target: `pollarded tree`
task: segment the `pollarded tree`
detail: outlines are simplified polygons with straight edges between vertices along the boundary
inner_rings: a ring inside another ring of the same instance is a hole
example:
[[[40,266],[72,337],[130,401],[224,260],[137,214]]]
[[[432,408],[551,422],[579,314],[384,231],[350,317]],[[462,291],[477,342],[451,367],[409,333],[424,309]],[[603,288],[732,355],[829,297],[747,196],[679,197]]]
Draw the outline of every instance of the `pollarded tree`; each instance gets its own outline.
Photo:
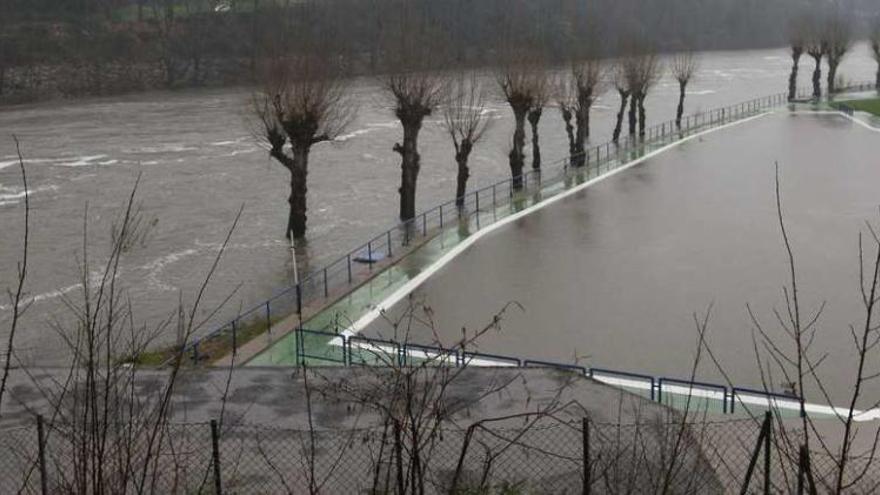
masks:
[[[254,96],[254,112],[257,118],[260,136],[268,143],[270,156],[283,165],[291,174],[288,223],[285,233],[288,238],[302,239],[306,235],[307,207],[307,179],[309,155],[313,145],[320,142],[332,140],[341,133],[354,115],[355,107],[349,96],[348,82],[327,59],[317,56],[301,56],[271,61],[264,80],[263,89]]]
[[[809,38],[806,44],[806,51],[811,58],[813,58],[815,64],[812,77],[813,93],[814,100],[821,97],[821,64],[824,57],[828,52],[828,45],[824,30],[821,26],[818,20],[813,20],[811,24]]]
[[[456,205],[460,207],[464,206],[467,182],[470,176],[469,157],[474,147],[482,138],[491,121],[488,117],[486,99],[484,88],[473,73],[467,75],[462,73],[450,81],[446,105],[443,109],[443,126],[450,136],[454,145],[457,170]]]
[[[656,53],[649,45],[645,44],[637,47],[625,60],[625,77],[631,92],[629,116],[629,129],[630,135],[635,135],[637,123],[639,136],[644,136],[646,129],[646,111],[644,105],[646,97],[661,76],[661,67]]]
[[[569,77],[561,77],[556,80],[555,99],[561,115],[565,128],[569,146],[569,164],[573,166],[575,163],[575,138],[573,121],[577,96]]]
[[[584,61],[574,62],[571,67],[570,76],[575,95],[574,113],[576,125],[573,153],[574,157],[573,166],[583,166],[586,162],[585,152],[586,148],[586,142],[590,134],[590,111],[593,104],[601,92],[600,87],[602,71],[600,61],[596,58],[590,57]]]
[[[696,74],[699,65],[695,54],[691,51],[677,53],[672,59],[670,69],[679,86],[679,100],[676,115],[676,126],[680,129],[683,114],[687,87]]]
[[[546,73],[536,68],[534,74],[534,83],[532,104],[527,114],[527,119],[530,125],[532,137],[532,166],[533,170],[541,170],[541,156],[539,136],[539,123],[542,116],[544,107],[546,106],[550,98],[550,84],[549,79]]]
[[[789,41],[790,43],[790,54],[792,61],[792,66],[789,78],[789,83],[788,100],[793,101],[797,95],[797,83],[799,68],[799,63],[807,44],[807,40],[808,18],[801,17],[792,22],[790,29]]]
[[[404,19],[400,24],[400,29],[392,33],[385,51],[387,74],[381,80],[396,117],[401,123],[403,130],[403,143],[395,143],[393,150],[401,156],[401,184],[399,190],[400,199],[399,218],[405,222],[415,218],[417,181],[420,168],[420,155],[418,151],[418,137],[425,117],[430,116],[442,101],[445,92],[446,78],[437,69],[437,52],[431,49],[436,44],[427,32],[419,27],[413,26]]]
[[[627,104],[631,94],[631,90],[626,75],[626,70],[627,64],[623,62],[617,62],[612,71],[612,76],[611,80],[613,85],[619,96],[620,104],[618,112],[616,116],[616,124],[614,129],[612,138],[613,142],[618,143],[622,128],[623,120],[626,113]]]
[[[877,17],[874,22],[870,38],[870,45],[873,56],[878,65],[877,69],[875,87],[880,91],[880,17]]]
[[[497,76],[497,81],[504,99],[510,106],[514,114],[515,124],[512,146],[509,156],[509,164],[511,171],[513,189],[518,190],[523,187],[523,172],[525,161],[524,151],[525,143],[525,124],[528,113],[533,108],[537,90],[540,86],[539,82],[544,76],[537,76],[533,67],[522,61],[515,61],[508,64],[500,70]]]
[[[828,65],[827,86],[829,95],[833,95],[836,91],[836,81],[838,68],[846,55],[851,49],[853,42],[853,31],[852,26],[848,19],[839,13],[835,13],[829,18],[825,32],[825,37],[827,45],[827,61]]]

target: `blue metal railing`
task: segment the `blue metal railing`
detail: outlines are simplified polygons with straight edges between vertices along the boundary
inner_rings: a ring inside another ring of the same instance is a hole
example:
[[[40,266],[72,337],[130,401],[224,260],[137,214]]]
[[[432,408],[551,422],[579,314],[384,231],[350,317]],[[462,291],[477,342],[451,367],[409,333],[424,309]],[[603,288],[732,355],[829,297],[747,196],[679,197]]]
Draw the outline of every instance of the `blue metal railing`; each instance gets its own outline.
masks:
[[[466,352],[456,349],[370,338],[356,335],[348,337],[341,334],[302,329],[296,329],[296,364],[324,364],[329,363],[346,366],[421,366],[426,365],[467,367],[475,360],[480,360],[480,366],[496,366],[526,368],[546,368],[560,370],[603,381],[601,377],[643,383],[652,401],[663,403],[665,396],[685,396],[699,390],[715,392],[709,395],[701,394],[702,399],[721,401],[721,414],[735,414],[735,402],[738,396],[745,395],[766,400],[769,407],[776,401],[800,403],[800,413],[805,415],[804,400],[796,396],[743,387],[733,387],[700,381],[654,376],[639,373],[548,361],[536,360],[486,353]],[[317,353],[307,348],[306,337],[314,339],[319,347],[329,347],[335,350],[320,349]],[[634,385],[630,386],[618,384],[618,388],[643,388]],[[688,388],[688,394],[680,393],[681,388]]]

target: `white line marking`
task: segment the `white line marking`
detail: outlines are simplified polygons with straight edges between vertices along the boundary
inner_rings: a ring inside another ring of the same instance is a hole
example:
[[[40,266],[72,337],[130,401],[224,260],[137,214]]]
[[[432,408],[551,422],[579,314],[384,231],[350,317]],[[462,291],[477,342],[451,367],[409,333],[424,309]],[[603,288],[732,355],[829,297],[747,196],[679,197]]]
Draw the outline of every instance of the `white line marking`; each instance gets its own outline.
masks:
[[[867,123],[845,113],[837,111],[825,110],[808,111],[796,110],[796,111],[789,112],[794,115],[834,115],[842,117],[855,123],[872,132],[880,132],[880,128],[875,127]]]
[[[391,308],[452,260],[484,236],[533,212],[562,200],[594,184],[623,172],[653,157],[680,145],[702,136],[718,131],[750,122],[768,115],[773,112],[765,112],[758,115],[710,129],[697,133],[660,148],[614,170],[520,211],[478,231],[467,238],[449,252],[374,307],[341,333],[348,337],[358,333],[379,317],[386,310]]]

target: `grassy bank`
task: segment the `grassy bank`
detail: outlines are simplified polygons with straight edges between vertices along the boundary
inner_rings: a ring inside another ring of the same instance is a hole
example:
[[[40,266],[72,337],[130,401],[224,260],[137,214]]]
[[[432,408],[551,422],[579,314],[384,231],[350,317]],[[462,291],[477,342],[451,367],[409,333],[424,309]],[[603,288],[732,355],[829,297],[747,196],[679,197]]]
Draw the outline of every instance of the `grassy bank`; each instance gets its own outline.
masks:
[[[839,102],[842,104],[850,107],[857,111],[861,111],[870,113],[876,116],[880,117],[880,98],[876,98],[874,99],[854,100]]]

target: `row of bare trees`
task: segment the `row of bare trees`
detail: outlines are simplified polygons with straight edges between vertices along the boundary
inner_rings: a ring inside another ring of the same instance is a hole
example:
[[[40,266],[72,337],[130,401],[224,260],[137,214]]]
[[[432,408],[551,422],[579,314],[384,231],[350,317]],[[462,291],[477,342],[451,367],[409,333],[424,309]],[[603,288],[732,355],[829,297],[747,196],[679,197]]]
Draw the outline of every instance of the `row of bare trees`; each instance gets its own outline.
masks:
[[[818,14],[804,15],[792,22],[790,38],[790,51],[792,62],[792,67],[789,78],[789,100],[796,98],[800,59],[805,53],[813,59],[814,67],[812,78],[813,98],[817,99],[821,97],[822,61],[826,60],[828,69],[826,84],[827,92],[830,96],[837,92],[838,70],[845,57],[851,50],[855,40],[853,25],[849,17],[836,10],[830,10]]]
[[[646,42],[633,45],[626,55],[612,62],[602,60],[593,50],[569,61],[563,71],[552,70],[539,55],[509,55],[495,72],[495,80],[500,98],[510,106],[515,124],[509,156],[512,190],[522,189],[526,165],[527,123],[531,131],[531,167],[538,172],[541,168],[539,125],[548,102],[555,100],[565,123],[569,144],[570,166],[580,167],[586,164],[586,144],[590,136],[590,110],[610,79],[620,95],[621,106],[614,132],[614,142],[619,140],[625,109],[629,106],[629,135],[645,136],[646,128],[645,100],[662,75],[663,68],[658,54]],[[463,207],[470,170],[469,157],[491,123],[490,91],[474,71],[440,71],[431,58],[435,50],[429,29],[403,29],[387,37],[384,54],[387,72],[378,79],[386,99],[381,103],[392,110],[403,130],[403,139],[392,148],[400,157],[399,218],[405,222],[415,218],[417,185],[421,164],[418,139],[425,119],[440,110],[442,126],[451,138],[457,170],[455,198],[458,205]],[[264,70],[263,85],[253,98],[256,136],[267,145],[270,156],[291,172],[290,210],[285,235],[290,239],[302,239],[306,235],[308,159],[312,145],[337,138],[351,121],[357,110],[345,69],[336,59],[321,53],[317,46],[307,45],[306,55],[280,55],[272,59]],[[676,120],[680,125],[687,86],[695,75],[698,65],[695,55],[688,51],[674,56],[668,67],[681,88]]]

